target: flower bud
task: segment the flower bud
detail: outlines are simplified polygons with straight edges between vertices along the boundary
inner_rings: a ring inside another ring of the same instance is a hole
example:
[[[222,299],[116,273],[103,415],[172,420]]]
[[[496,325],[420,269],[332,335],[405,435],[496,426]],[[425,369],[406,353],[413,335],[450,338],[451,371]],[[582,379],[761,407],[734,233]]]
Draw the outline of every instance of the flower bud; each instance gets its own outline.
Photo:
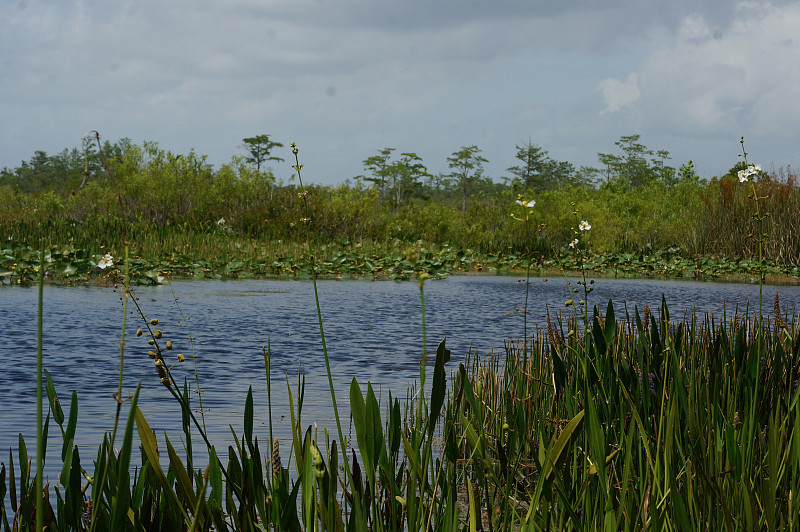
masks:
[[[154,326],[158,324],[159,322],[159,320],[155,318],[154,318],[150,320],[150,324]]]
[[[157,329],[154,333],[154,335],[153,335],[155,339],[158,339],[162,338],[162,331]]]
[[[143,332],[141,328],[138,328],[136,332],[136,336],[142,336]]]

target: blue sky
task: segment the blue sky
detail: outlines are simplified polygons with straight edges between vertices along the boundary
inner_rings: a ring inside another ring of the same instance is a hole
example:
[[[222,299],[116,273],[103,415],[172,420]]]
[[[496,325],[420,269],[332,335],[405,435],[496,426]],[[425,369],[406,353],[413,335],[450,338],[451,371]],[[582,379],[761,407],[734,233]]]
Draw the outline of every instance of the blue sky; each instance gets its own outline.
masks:
[[[721,174],[737,162],[738,138],[744,134],[751,160],[767,168],[800,164],[800,38],[800,1],[675,0],[663,2],[632,0],[559,1],[379,0],[233,0],[13,1],[0,5],[0,166],[14,167],[40,149],[52,154],[78,145],[86,130],[97,129],[104,139],[151,140],[178,154],[193,149],[218,166],[241,154],[241,138],[266,133],[288,146],[278,154],[288,161],[274,166],[277,177],[290,177],[288,142],[298,142],[306,179],[315,183],[339,183],[363,172],[361,161],[387,147],[420,154],[431,173],[447,172],[446,157],[462,146],[478,145],[488,160],[487,174],[499,180],[514,163],[514,147],[529,140],[549,151],[553,158],[580,165],[597,165],[597,152],[615,152],[614,142],[622,135],[639,134],[647,147],[671,151],[673,167],[692,159],[703,178]]]

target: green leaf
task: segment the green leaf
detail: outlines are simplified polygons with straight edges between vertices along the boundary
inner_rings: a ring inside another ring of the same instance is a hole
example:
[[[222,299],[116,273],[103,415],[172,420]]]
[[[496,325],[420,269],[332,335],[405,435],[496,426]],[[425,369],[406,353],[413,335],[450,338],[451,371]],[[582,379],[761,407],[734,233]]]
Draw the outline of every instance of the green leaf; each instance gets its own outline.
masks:
[[[451,352],[445,346],[446,339],[443,339],[437,348],[430,404],[430,416],[428,419],[428,429],[429,437],[432,437],[437,419],[438,419],[443,404],[446,391],[446,384],[445,365],[450,359]]]
[[[64,414],[51,377],[47,369],[44,369],[46,380],[46,390],[51,411],[53,412],[53,419],[60,427],[63,423],[64,419]]]
[[[64,435],[62,450],[62,461],[65,461],[67,453],[71,451],[71,445],[70,443],[74,438],[77,425],[78,409],[78,401],[77,392],[73,391],[70,408],[68,425]]]
[[[575,443],[582,427],[585,414],[585,410],[581,410],[578,414],[569,421],[551,448],[548,454],[544,477],[548,481],[552,475],[554,470],[562,467],[567,457],[568,452]]]
[[[244,412],[244,430],[245,440],[251,448],[252,447],[253,425],[253,403],[252,386],[250,386],[247,394]]]
[[[134,412],[137,407],[140,384],[135,391],[128,417],[123,438],[123,442],[117,460],[117,469],[116,474],[117,478],[115,498],[113,496],[113,505],[111,519],[111,530],[124,530],[128,528],[124,524],[124,519],[128,517],[128,511],[130,503],[130,474],[129,470],[132,444],[134,417]]]
[[[155,436],[139,407],[135,408],[135,419],[138,432],[143,451],[147,458],[158,481],[161,485],[164,492],[172,502],[175,508],[179,509],[185,522],[188,523],[189,519],[183,507],[173,489],[170,481],[168,480],[161,467],[157,450],[157,444]]]
[[[165,442],[167,447],[171,470],[175,473],[177,489],[177,494],[187,507],[194,508],[197,504],[197,502],[190,478],[184,465],[165,433]]]
[[[611,345],[613,341],[615,334],[617,325],[613,305],[613,301],[609,300],[606,312],[605,319],[604,328],[606,344]]]

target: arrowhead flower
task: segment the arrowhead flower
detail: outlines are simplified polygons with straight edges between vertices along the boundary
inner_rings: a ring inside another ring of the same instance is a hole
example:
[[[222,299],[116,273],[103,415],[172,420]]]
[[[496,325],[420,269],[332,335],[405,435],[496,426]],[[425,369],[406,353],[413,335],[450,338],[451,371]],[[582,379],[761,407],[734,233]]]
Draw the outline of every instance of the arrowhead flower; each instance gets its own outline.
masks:
[[[591,225],[586,221],[584,219],[579,225],[579,229],[582,231],[587,231],[591,229]]]
[[[536,202],[535,200],[531,200],[527,202],[526,201],[522,199],[518,199],[517,201],[516,199],[516,203],[526,208],[531,208],[535,206]]]
[[[761,171],[761,165],[751,165],[745,169],[738,172],[739,181],[743,183],[749,181],[749,177],[758,173]]]
[[[113,266],[113,259],[112,255],[108,254],[107,254],[100,258],[100,259],[97,264],[97,267],[101,269],[105,269],[108,267]]]
[[[574,249],[578,243],[578,239],[576,238],[569,243],[569,247]]]

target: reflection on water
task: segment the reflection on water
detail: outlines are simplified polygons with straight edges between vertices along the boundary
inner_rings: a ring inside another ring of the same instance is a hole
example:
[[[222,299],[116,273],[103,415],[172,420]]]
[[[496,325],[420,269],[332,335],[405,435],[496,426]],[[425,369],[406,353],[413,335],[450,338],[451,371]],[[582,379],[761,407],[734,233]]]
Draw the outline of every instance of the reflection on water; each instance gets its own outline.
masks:
[[[226,446],[232,441],[229,426],[241,434],[241,414],[248,386],[254,391],[257,432],[267,437],[267,390],[263,352],[268,346],[271,352],[274,425],[279,438],[289,437],[287,381],[295,394],[298,370],[306,377],[303,423],[318,422],[335,432],[311,282],[298,281],[242,281],[177,281],[172,285],[195,341],[196,360],[170,286],[136,287],[136,293],[148,318],[158,318],[166,340],[172,340],[176,348],[167,354],[185,353],[187,361],[173,369],[176,379],[193,378],[195,359],[206,422],[213,443]],[[414,282],[323,281],[319,287],[327,343],[337,398],[346,410],[350,380],[371,381],[377,393],[404,398],[409,385],[418,378],[422,336],[418,285]],[[67,408],[71,392],[76,389],[80,398],[77,442],[87,460],[95,453],[104,433],[112,428],[120,357],[119,343],[123,315],[120,294],[107,287],[45,287],[44,364],[53,377],[63,405]],[[453,354],[453,368],[469,349],[480,352],[502,351],[504,340],[523,335],[522,313],[515,310],[524,302],[525,285],[513,277],[465,276],[425,284],[428,351],[444,337]],[[36,288],[0,287],[0,356],[3,366],[0,390],[0,457],[16,446],[19,431],[25,435],[32,456],[35,446]],[[589,302],[604,307],[613,296],[618,317],[641,306],[659,307],[664,294],[673,319],[693,310],[702,316],[755,308],[759,288],[753,285],[644,280],[599,280]],[[124,365],[124,397],[142,383],[140,406],[160,438],[165,430],[179,439],[181,413],[171,396],[159,383],[145,337],[134,336],[140,321],[129,304]],[[529,328],[540,325],[546,309],[561,310],[569,296],[564,279],[532,279],[529,300]],[[774,293],[779,291],[783,305],[800,304],[800,288],[791,286],[765,287],[765,313],[771,316]],[[60,445],[57,426],[51,421],[50,451]],[[53,458],[51,478],[60,466]],[[349,431],[345,409],[344,430]]]

